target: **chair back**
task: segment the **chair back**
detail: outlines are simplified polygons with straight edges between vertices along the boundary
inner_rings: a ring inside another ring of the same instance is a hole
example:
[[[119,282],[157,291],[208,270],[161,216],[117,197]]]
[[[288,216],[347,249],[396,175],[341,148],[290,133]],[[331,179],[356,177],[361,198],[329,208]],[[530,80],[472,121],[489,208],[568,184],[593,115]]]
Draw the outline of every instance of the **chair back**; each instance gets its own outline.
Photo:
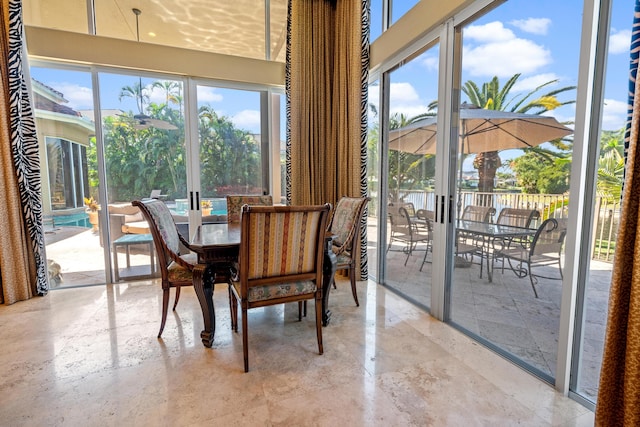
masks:
[[[391,227],[391,231],[394,235],[399,236],[405,235],[410,237],[411,233],[411,220],[409,215],[406,209],[402,206],[398,204],[389,204],[388,209],[388,214],[390,222]]]
[[[531,256],[547,254],[554,254],[559,255],[561,252],[567,229],[567,222],[566,218],[561,219],[549,218],[542,223],[535,234],[530,251]]]
[[[495,208],[486,206],[467,205],[464,209],[462,215],[461,219],[466,220],[480,222],[490,222],[491,218],[496,212]]]
[[[133,201],[132,205],[138,207],[149,224],[150,229],[156,249],[159,263],[163,277],[165,278],[167,266],[173,261],[186,268],[192,270],[193,266],[182,259],[179,254],[181,240],[176,225],[169,209],[163,201],[156,199],[148,199],[140,201]]]
[[[351,197],[342,197],[338,202],[334,210],[328,227],[333,236],[333,245],[334,253],[338,255],[344,252],[351,253],[355,242],[356,243],[360,240],[356,237],[360,235],[361,223],[364,213],[366,205],[369,199],[368,197],[355,198]]]
[[[330,204],[316,206],[264,206],[246,205],[242,207],[241,238],[239,259],[242,287],[261,286],[266,282],[273,282],[276,277],[278,283],[298,282],[312,280],[319,286],[322,282],[322,268],[327,221]],[[248,289],[243,289],[243,294],[247,295]]]
[[[265,206],[269,206],[273,205],[272,196],[270,195],[227,195],[226,199],[227,203],[227,219],[229,223],[236,223],[240,222],[241,216],[241,207],[246,204],[250,205]]]
[[[500,212],[496,221],[497,224],[526,228],[530,227],[532,222],[540,218],[540,215],[538,211],[534,209],[503,208]]]

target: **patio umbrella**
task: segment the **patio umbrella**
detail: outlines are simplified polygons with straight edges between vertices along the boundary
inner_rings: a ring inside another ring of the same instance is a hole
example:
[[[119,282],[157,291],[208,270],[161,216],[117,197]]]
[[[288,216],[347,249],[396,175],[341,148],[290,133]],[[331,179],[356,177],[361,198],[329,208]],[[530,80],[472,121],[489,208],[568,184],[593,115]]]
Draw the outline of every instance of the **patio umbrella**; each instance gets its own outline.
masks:
[[[572,134],[573,130],[559,123],[554,117],[510,112],[505,111],[482,109],[466,103],[461,105],[460,112],[460,153],[469,154],[503,150],[528,148]],[[436,136],[437,116],[432,116],[403,127],[389,131],[389,149],[415,154],[436,154]],[[463,168],[463,162],[460,162],[458,186],[462,182]],[[461,195],[459,191],[458,196],[458,211],[461,206]]]
[[[460,152],[467,154],[533,147],[545,142],[569,135],[573,130],[559,123],[554,117],[475,108],[464,104],[460,110],[461,142]],[[433,116],[416,122],[404,127],[389,131],[389,149],[416,154],[435,154],[437,117]]]

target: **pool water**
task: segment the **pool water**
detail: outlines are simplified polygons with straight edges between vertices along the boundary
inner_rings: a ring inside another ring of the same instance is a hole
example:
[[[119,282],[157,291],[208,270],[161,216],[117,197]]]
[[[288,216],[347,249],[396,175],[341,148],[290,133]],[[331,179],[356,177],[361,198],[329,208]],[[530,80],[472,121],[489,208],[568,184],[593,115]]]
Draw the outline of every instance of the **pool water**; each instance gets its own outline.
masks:
[[[53,227],[66,226],[74,226],[88,228],[92,228],[92,226],[89,222],[88,214],[82,212],[74,214],[66,215],[56,215],[49,217],[53,219]]]

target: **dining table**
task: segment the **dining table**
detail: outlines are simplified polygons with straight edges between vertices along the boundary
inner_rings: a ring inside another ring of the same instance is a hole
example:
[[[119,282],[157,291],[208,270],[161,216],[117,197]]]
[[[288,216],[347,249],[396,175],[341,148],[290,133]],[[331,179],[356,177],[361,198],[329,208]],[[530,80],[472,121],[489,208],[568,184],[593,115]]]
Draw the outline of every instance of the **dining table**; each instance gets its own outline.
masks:
[[[493,275],[493,254],[496,249],[496,245],[503,247],[516,239],[524,242],[529,237],[535,235],[537,229],[498,224],[492,223],[458,219],[456,226],[456,231],[459,235],[463,235],[471,238],[478,247],[479,251],[486,260],[488,281],[492,283]]]
[[[198,264],[205,267],[196,268],[193,273],[194,288],[203,314],[204,328],[200,335],[204,346],[210,348],[213,343],[215,332],[215,309],[213,301],[214,288],[216,283],[231,283],[231,271],[238,260],[241,239],[240,222],[236,223],[227,223],[205,224],[199,225],[189,243],[190,249],[198,255]],[[331,248],[333,236],[327,232],[325,246],[323,268],[323,287],[322,316],[323,326],[328,326],[332,314],[328,308],[328,299],[331,286],[336,271],[337,259]]]

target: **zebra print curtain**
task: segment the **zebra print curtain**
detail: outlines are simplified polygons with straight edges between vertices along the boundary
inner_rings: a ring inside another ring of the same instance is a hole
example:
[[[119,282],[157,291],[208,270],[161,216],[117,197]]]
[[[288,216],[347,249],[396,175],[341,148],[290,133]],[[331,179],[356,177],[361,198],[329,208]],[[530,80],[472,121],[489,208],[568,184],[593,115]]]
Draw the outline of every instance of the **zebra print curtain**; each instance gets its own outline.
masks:
[[[27,69],[23,37],[22,6],[19,0],[1,0],[2,27],[0,31],[0,48],[2,55],[0,70],[2,85],[0,92],[0,108],[1,112],[0,127],[0,198],[2,202],[2,218],[0,225],[0,303],[9,304],[47,293],[48,289],[45,264],[41,201],[40,169],[34,117],[28,87],[28,80],[24,74]]]
[[[617,240],[610,293],[609,308],[602,365],[595,416],[596,425],[601,426],[615,425],[628,426],[640,426],[640,265],[636,260],[640,246],[640,156],[638,149],[640,132],[640,86],[637,82],[638,61],[640,52],[640,0],[636,0],[635,5],[631,45],[630,85],[627,127],[625,134],[625,177],[622,195],[622,209]]]
[[[367,196],[367,108],[369,53],[369,0],[352,0],[346,1],[324,0],[296,1],[289,0],[288,7],[286,78],[286,104],[287,126],[286,157],[286,194],[288,204],[301,205],[331,203],[334,207],[341,196]],[[366,214],[362,234],[360,275],[364,280],[367,276],[366,237]]]

